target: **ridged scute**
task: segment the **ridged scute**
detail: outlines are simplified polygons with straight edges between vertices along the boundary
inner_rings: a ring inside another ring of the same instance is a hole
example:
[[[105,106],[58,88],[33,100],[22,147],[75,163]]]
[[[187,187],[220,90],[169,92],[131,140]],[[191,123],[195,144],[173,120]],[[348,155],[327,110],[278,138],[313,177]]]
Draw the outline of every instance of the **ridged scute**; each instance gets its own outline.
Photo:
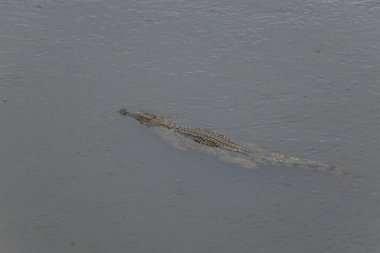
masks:
[[[176,132],[195,141],[196,142],[207,145],[207,146],[216,147],[236,152],[244,153],[244,154],[248,153],[248,149],[245,147],[236,143],[223,135],[219,133],[211,131],[206,129],[198,128],[185,127],[177,126],[175,129]]]

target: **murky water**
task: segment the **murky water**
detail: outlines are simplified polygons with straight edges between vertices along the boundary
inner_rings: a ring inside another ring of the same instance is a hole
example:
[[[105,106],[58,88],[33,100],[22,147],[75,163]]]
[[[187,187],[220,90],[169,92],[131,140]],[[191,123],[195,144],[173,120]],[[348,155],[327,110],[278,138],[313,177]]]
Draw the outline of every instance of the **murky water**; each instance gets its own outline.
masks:
[[[204,1],[38,0],[32,1],[0,0],[0,252],[178,252],[380,252],[380,74],[380,5],[378,1]],[[338,166],[362,180],[356,182],[298,168],[267,166],[251,170],[219,160],[214,156],[193,150],[176,150],[153,131],[118,115],[120,106],[158,114],[178,124],[215,129],[243,143],[251,143],[268,150]]]

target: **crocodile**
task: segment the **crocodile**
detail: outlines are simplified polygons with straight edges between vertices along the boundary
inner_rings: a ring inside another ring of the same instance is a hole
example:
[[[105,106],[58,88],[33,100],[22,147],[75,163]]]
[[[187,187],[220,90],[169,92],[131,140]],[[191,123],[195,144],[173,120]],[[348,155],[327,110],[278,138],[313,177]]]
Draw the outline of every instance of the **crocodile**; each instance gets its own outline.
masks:
[[[247,168],[256,168],[258,164],[290,166],[295,166],[332,173],[336,175],[341,176],[345,174],[340,168],[315,161],[294,157],[290,157],[274,152],[269,152],[257,147],[240,144],[234,141],[222,134],[217,132],[202,128],[195,128],[178,125],[154,114],[145,112],[143,113],[137,113],[129,111],[127,108],[122,108],[118,111],[121,115],[130,117],[136,119],[139,123],[144,125],[149,128],[162,128],[176,133],[199,144],[211,148],[206,151],[217,155],[221,160],[237,163]],[[237,156],[229,155],[218,153],[217,149],[231,152],[239,155]]]
[[[148,113],[134,113],[129,111],[125,108],[123,108],[119,111],[120,114],[134,118],[144,125],[148,127],[163,127],[168,129],[173,130],[177,133],[198,143],[203,144],[210,147],[219,148],[239,153],[245,154],[249,154],[249,150],[248,148],[233,141],[222,134],[206,129],[180,126],[172,122],[167,121],[161,118],[154,114]]]

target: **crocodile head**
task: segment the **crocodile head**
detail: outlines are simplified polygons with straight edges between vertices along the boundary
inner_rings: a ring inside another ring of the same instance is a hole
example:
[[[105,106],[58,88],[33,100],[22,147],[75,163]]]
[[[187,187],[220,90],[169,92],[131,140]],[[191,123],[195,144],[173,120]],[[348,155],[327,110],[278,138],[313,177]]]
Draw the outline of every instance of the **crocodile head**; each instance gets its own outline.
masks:
[[[134,113],[129,111],[125,108],[123,108],[119,110],[119,113],[124,116],[128,116],[133,118],[139,121],[140,123],[149,127],[151,126],[162,125],[157,122],[156,122],[158,118],[157,115],[149,113]]]

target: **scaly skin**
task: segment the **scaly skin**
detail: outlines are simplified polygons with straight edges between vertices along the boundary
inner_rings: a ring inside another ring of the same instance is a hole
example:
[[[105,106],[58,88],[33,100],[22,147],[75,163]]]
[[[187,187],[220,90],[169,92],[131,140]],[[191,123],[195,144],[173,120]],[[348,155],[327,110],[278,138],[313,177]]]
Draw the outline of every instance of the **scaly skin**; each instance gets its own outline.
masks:
[[[210,147],[217,148],[234,152],[238,154],[244,154],[248,159],[244,158],[247,166],[245,167],[256,167],[256,164],[278,165],[289,166],[298,166],[311,169],[315,169],[332,173],[341,176],[344,174],[339,168],[314,161],[292,157],[287,157],[281,154],[276,153],[266,152],[260,149],[250,148],[235,142],[231,140],[222,134],[205,129],[180,126],[157,116],[157,115],[149,113],[134,113],[129,111],[125,108],[121,108],[119,113],[124,116],[128,116],[135,119],[147,127],[159,127],[168,129],[180,134],[181,135],[196,142]],[[223,160],[226,157],[222,157]]]
[[[248,154],[249,152],[248,148],[238,144],[221,134],[206,129],[186,127],[176,125],[175,123],[169,122],[161,118],[156,115],[149,113],[134,113],[130,112],[125,108],[123,108],[119,111],[122,115],[131,117],[137,120],[142,124],[148,127],[163,127],[168,129],[172,129],[176,132],[198,143],[206,145],[210,147],[214,147],[223,149],[235,152],[244,154]]]

